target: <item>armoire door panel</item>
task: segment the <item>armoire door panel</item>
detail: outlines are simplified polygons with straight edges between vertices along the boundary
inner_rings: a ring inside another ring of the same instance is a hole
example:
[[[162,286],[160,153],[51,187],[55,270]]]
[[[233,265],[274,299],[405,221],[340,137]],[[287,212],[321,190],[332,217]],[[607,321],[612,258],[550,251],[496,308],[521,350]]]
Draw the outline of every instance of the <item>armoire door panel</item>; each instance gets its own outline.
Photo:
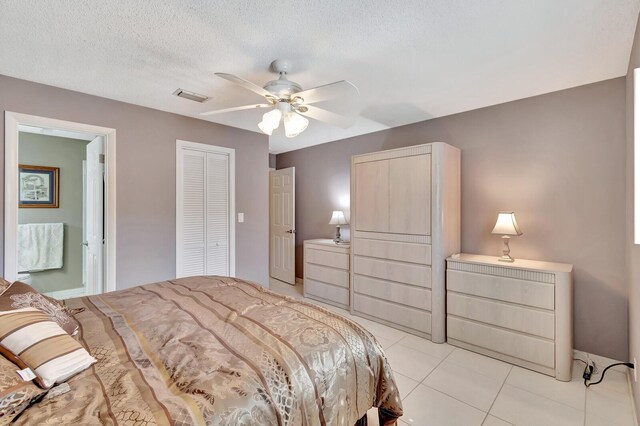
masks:
[[[385,232],[389,231],[389,160],[383,160],[355,164],[355,193],[356,213],[357,217],[356,222],[356,229],[364,231]]]
[[[431,154],[425,154],[412,156],[396,158],[389,160],[389,232],[403,234],[430,235],[431,231]]]

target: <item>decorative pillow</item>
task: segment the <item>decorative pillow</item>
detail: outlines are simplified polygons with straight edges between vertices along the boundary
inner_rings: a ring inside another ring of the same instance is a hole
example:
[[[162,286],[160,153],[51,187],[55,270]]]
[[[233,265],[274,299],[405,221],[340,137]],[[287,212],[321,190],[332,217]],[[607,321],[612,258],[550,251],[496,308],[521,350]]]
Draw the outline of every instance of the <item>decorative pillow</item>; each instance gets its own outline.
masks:
[[[0,355],[0,424],[7,424],[15,417],[28,407],[34,399],[46,393],[46,391],[36,386],[31,380],[25,381],[17,374],[17,366]]]
[[[0,296],[11,284],[11,283],[2,278],[0,278]]]
[[[29,368],[36,374],[35,382],[43,388],[48,388],[57,383],[63,382],[72,376],[86,369],[96,361],[81,344],[68,334],[54,321],[45,313],[35,308],[24,308],[10,311],[0,312],[0,352],[22,369]]]
[[[0,295],[0,311],[6,311],[29,307],[36,308],[44,312],[70,335],[75,335],[79,328],[77,321],[70,315],[65,312],[64,307],[58,301],[52,302],[54,299],[48,298],[34,290],[30,285],[16,281]]]

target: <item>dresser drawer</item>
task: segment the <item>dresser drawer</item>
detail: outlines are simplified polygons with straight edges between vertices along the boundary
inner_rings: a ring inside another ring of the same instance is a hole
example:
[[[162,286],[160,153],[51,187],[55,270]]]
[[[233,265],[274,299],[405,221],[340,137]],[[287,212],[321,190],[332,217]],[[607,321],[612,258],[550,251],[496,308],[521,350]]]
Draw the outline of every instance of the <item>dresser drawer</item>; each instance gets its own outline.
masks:
[[[307,278],[304,282],[304,291],[306,296],[313,298],[314,296],[325,300],[335,302],[347,306],[349,305],[349,291],[347,288],[339,287],[323,283]]]
[[[353,240],[353,248],[354,254],[364,256],[409,262],[422,264],[431,265],[431,245],[425,244],[410,243],[358,238]]]
[[[447,270],[447,290],[499,300],[530,306],[553,310],[555,305],[554,300],[555,286],[550,284],[491,275],[487,275],[451,270]]]
[[[447,313],[453,315],[522,332],[551,339],[555,338],[555,313],[513,305],[450,292],[447,295]]]
[[[331,267],[347,270],[349,269],[349,255],[345,253],[337,253],[329,251],[315,249],[308,247],[305,252],[305,261],[311,263]]]
[[[431,290],[426,288],[421,288],[373,278],[358,275],[354,275],[352,284],[354,289],[354,292],[375,297],[382,299],[421,309],[431,310]]]
[[[529,336],[453,317],[447,316],[447,335],[449,339],[453,339],[503,354],[550,368],[555,368],[555,346],[553,341]]]
[[[369,258],[358,256],[354,256],[354,262],[353,269],[354,273],[371,277],[400,282],[428,288],[431,288],[431,268],[426,266]]]
[[[353,307],[355,311],[419,331],[425,333],[431,334],[431,314],[426,311],[399,305],[363,295],[358,294],[354,294],[353,299]]]
[[[305,279],[310,279],[327,283],[342,287],[349,288],[349,272],[345,270],[335,269],[308,263],[305,263]]]

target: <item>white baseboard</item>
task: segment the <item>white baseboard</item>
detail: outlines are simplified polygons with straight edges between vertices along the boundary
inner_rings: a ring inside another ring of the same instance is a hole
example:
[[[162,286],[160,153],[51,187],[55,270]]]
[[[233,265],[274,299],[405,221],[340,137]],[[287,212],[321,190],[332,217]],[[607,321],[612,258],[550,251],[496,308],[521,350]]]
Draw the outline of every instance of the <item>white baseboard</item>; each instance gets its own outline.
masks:
[[[622,361],[616,360],[598,355],[588,353],[584,351],[574,350],[573,353],[573,357],[576,358],[581,359],[586,361],[588,358],[595,362],[597,366],[599,371],[601,371],[607,366],[612,364],[626,361]],[[630,369],[625,366],[617,366],[610,369],[622,373],[626,375]]]
[[[86,296],[86,291],[85,287],[76,288],[72,289],[58,291],[43,293],[47,296],[54,298],[58,300],[62,300],[72,298]]]

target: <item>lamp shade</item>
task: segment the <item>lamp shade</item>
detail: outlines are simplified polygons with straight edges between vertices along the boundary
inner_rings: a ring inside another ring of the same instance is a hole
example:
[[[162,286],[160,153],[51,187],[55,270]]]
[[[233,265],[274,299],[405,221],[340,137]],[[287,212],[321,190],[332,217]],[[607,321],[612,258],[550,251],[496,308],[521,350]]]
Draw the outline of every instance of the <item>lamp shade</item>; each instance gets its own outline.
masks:
[[[343,225],[347,224],[347,222],[343,211],[333,211],[332,216],[329,223],[331,225]]]
[[[261,131],[268,135],[271,135],[274,129],[278,128],[280,121],[282,117],[282,113],[279,109],[275,109],[268,112],[263,115],[263,119],[258,125]]]
[[[291,138],[296,136],[304,131],[308,127],[309,120],[295,112],[292,111],[284,115],[284,120],[285,134],[287,138]]]
[[[506,211],[500,211],[498,217],[496,224],[491,234],[505,235],[512,236],[519,236],[523,234],[517,224],[514,212]]]

